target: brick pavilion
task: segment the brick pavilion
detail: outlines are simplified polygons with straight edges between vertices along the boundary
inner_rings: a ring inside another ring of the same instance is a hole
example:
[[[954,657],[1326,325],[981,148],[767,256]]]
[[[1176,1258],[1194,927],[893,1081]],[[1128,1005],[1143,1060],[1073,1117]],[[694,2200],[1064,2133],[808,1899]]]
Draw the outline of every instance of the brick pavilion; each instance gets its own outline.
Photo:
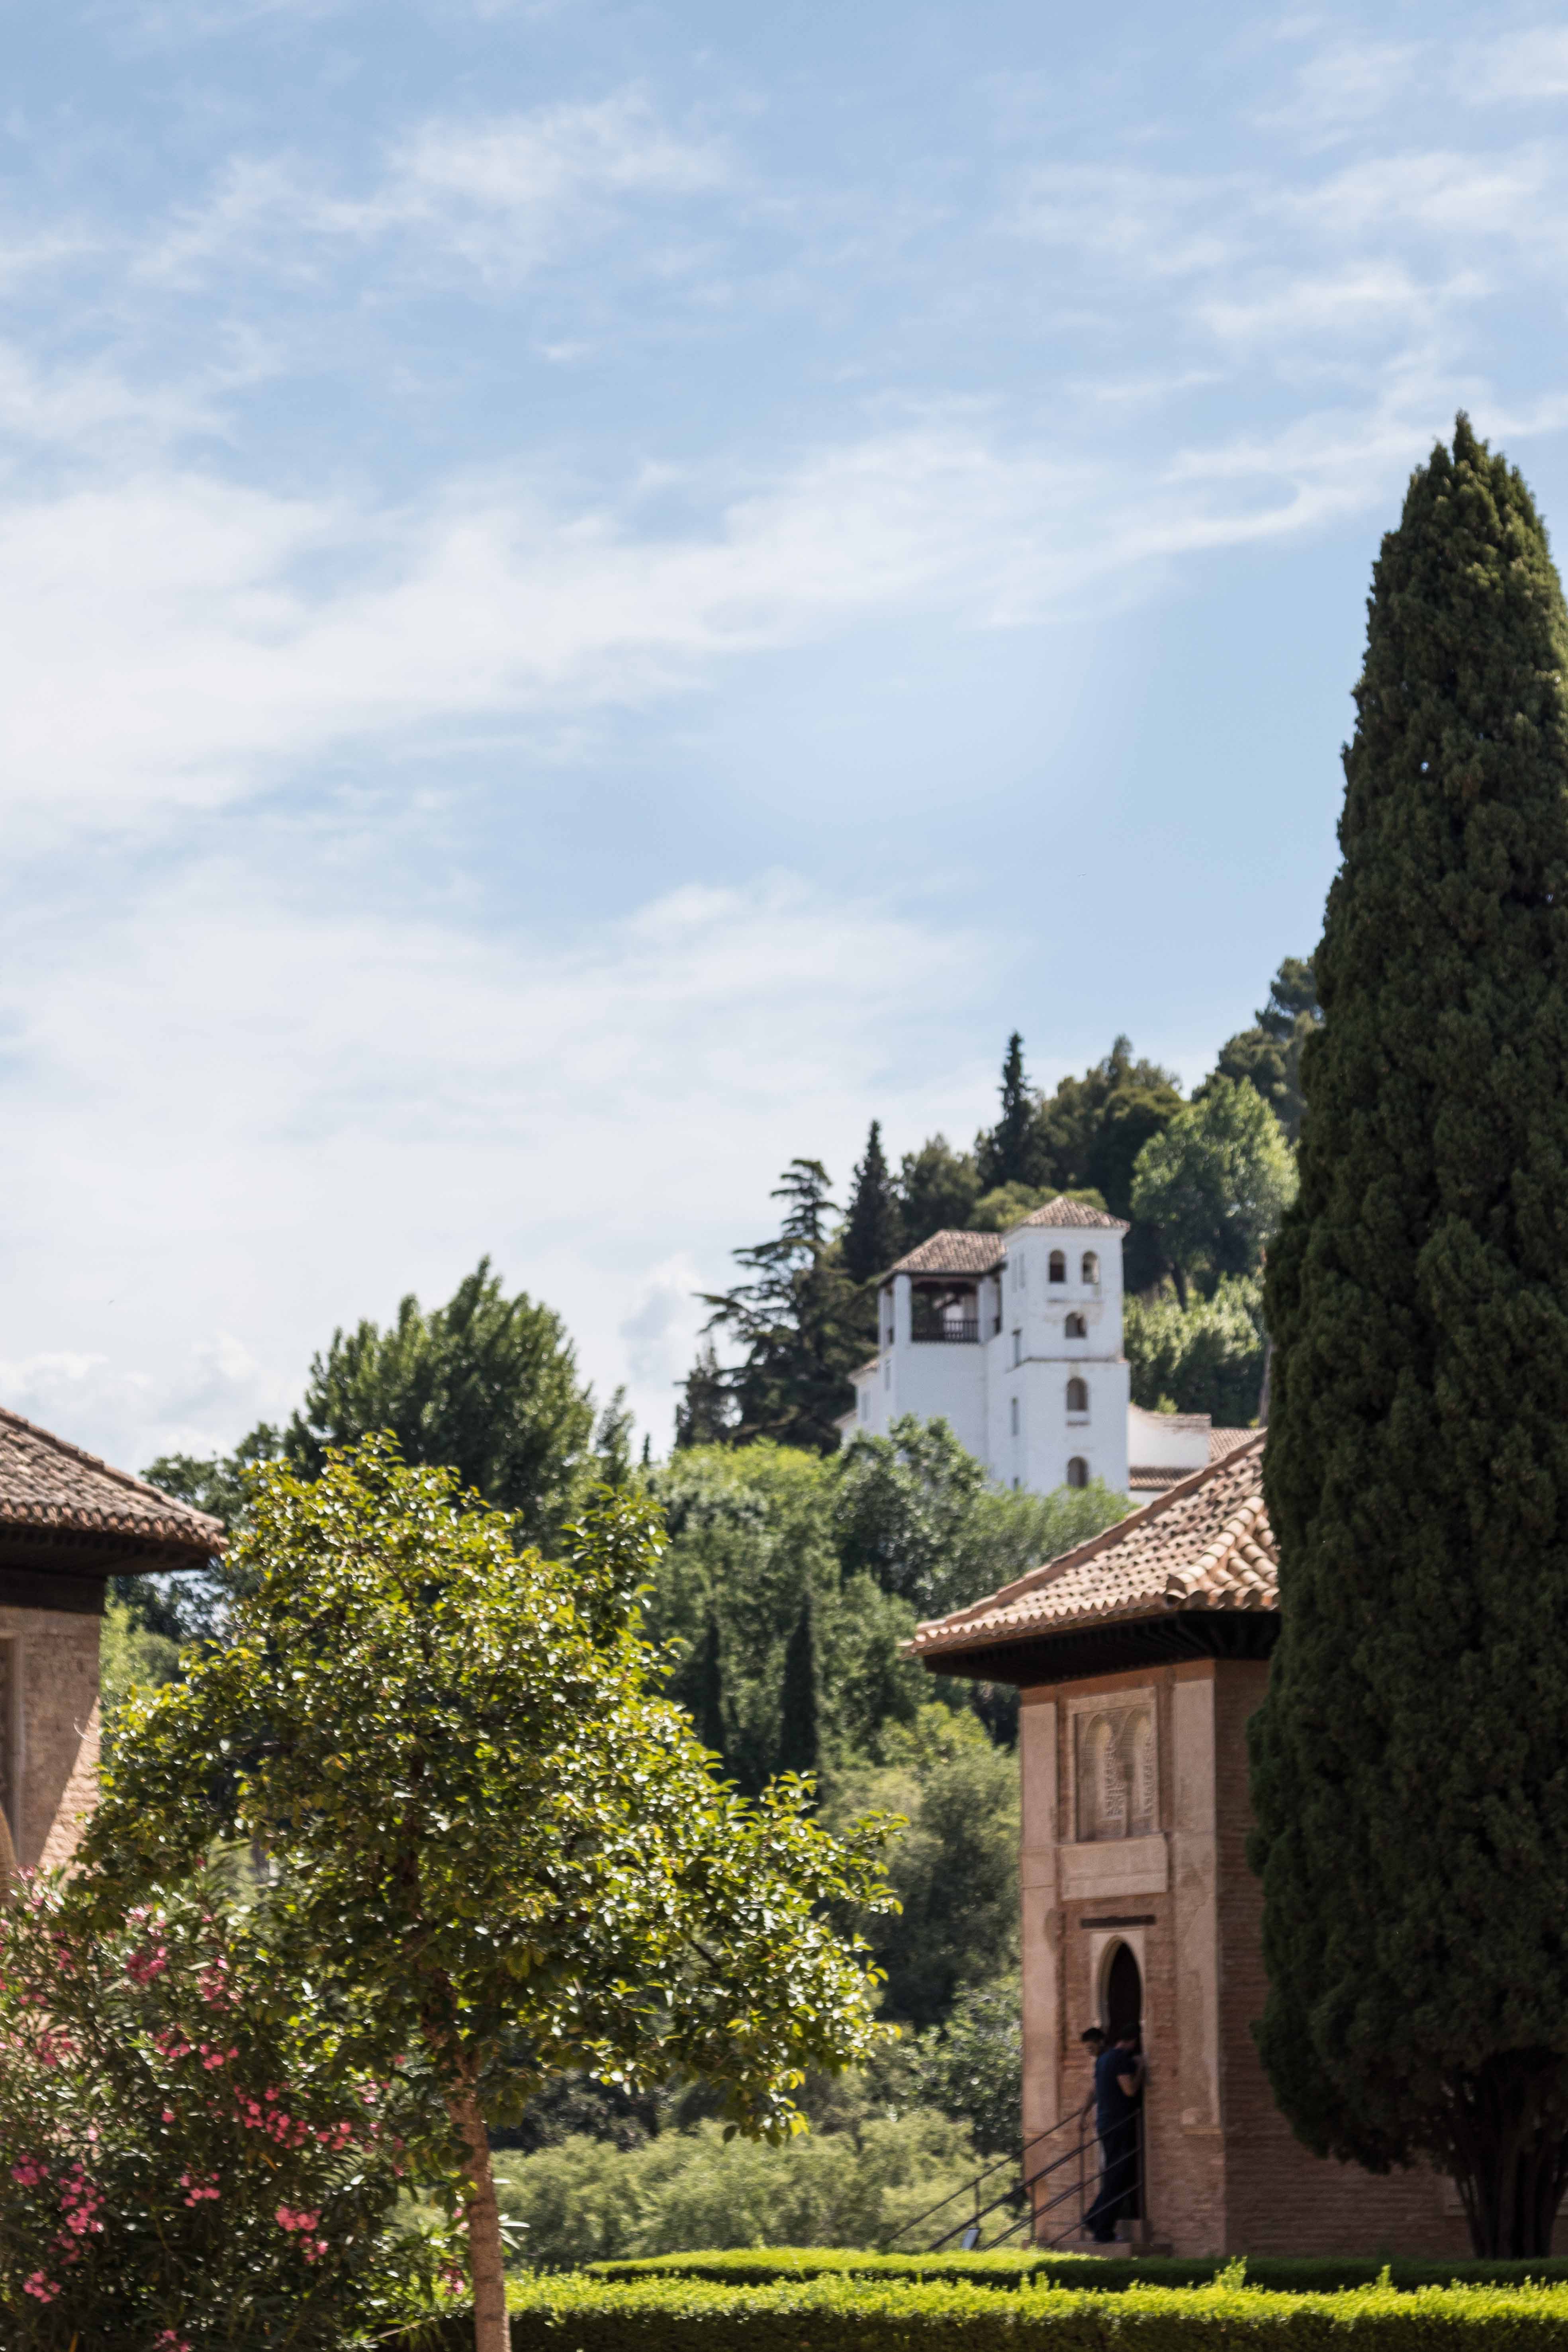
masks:
[[[1090,2091],[1090,2066],[1079,2037],[1089,2024],[1139,2023],[1147,2056],[1141,2218],[1121,2233],[1181,2254],[1449,2254],[1468,2252],[1468,2235],[1455,2187],[1425,2168],[1382,2177],[1310,2155],[1276,2109],[1248,2028],[1264,2006],[1260,1887],[1245,1861],[1250,1819],[1245,1724],[1265,1690],[1279,1622],[1276,1555],[1262,1495],[1260,1431],[1097,1538],[966,1609],[918,1629],[914,1649],[931,1671],[1014,1685],[1020,1690],[1024,2126],[1031,2174],[1079,2132],[1072,2121]],[[1044,2184],[1035,2189],[1037,2237],[1076,2245],[1077,2194],[1048,2207]]]
[[[68,1861],[95,1798],[99,1744],[99,1648],[107,1580],[112,1575],[198,1569],[225,1548],[221,1524],[4,1409],[0,1409],[0,1883],[15,1868],[50,1867]]]

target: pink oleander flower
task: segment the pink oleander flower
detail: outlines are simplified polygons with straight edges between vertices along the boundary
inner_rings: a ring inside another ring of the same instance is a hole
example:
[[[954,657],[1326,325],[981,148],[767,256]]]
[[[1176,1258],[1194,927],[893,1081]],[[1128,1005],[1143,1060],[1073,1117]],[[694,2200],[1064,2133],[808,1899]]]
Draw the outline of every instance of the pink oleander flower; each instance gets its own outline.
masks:
[[[61,2291],[60,2284],[47,2279],[42,2270],[38,2269],[29,2275],[24,2283],[24,2292],[43,2303],[47,2303],[54,2299]]]

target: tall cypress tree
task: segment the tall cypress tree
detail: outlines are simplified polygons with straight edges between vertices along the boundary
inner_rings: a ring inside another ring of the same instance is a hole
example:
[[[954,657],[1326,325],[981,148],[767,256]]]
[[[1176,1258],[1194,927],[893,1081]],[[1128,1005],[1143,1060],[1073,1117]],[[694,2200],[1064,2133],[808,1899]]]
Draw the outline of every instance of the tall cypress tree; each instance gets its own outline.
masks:
[[[801,1774],[815,1774],[818,1770],[819,1738],[815,1643],[810,1595],[806,1595],[784,1654],[778,1770]]]
[[[976,1153],[983,1192],[1015,1182],[1027,1184],[1037,1181],[1035,1171],[1038,1154],[1035,1147],[1035,1128],[1039,1106],[1026,1076],[1021,1033],[1014,1032],[1009,1037],[999,1086],[1000,1113],[995,1128],[977,1138]]]
[[[1411,488],[1376,564],[1340,836],[1343,854],[1315,964],[1325,1024],[1304,1045],[1300,1194],[1268,1256],[1267,1308],[1275,1341],[1266,1486],[1280,1557],[1281,1637],[1252,1741],[1269,1990],[1259,2043],[1279,2103],[1307,2144],[1379,2168],[1425,2154],[1458,2180],[1479,2252],[1542,2254],[1568,2174],[1568,612],[1529,490],[1461,418]]]
[[[854,1171],[853,1187],[842,1237],[843,1262],[847,1272],[855,1283],[867,1284],[890,1265],[900,1254],[900,1204],[882,1147],[879,1120],[870,1123],[865,1156]]]
[[[714,1611],[709,1610],[702,1643],[696,1661],[697,1671],[692,1712],[697,1736],[706,1748],[722,1756],[725,1750],[725,1734],[722,1676],[719,1626]]]

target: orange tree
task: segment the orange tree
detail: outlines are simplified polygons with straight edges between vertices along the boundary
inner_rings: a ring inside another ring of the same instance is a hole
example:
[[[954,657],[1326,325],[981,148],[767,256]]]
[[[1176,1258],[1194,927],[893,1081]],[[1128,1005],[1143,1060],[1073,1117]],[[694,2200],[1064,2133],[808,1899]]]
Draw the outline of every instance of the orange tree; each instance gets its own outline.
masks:
[[[719,2084],[733,2126],[773,2138],[800,2127],[793,2095],[805,2070],[855,2063],[877,2040],[875,1974],[846,1916],[890,1906],[879,1859],[887,1824],[869,1820],[837,1840],[809,1818],[810,1784],[783,1780],[751,1802],[722,1783],[682,1711],[661,1696],[662,1662],[640,1636],[637,1595],[659,1542],[653,1513],[638,1499],[605,1495],[552,1561],[521,1546],[515,1520],[457,1492],[455,1473],[404,1465],[389,1440],[370,1440],[307,1484],[277,1465],[258,1475],[241,1565],[256,1572],[227,1646],[129,1710],[83,1850],[74,1904],[119,1917],[144,1888],[179,1883],[218,1833],[263,1846],[279,1883],[268,1909],[280,1969],[323,1991],[340,1988],[374,2019],[387,2064],[414,2053],[437,2075],[462,2179],[478,2352],[506,2352],[502,2245],[486,2136],[555,2071],[576,2067],[630,2087],[685,2068]]]

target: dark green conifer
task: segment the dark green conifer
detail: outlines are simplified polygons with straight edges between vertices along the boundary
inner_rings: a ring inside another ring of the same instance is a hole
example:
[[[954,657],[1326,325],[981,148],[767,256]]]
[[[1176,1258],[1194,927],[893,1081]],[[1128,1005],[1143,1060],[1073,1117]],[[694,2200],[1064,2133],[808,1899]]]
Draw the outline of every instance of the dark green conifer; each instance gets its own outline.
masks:
[[[697,1671],[692,1714],[698,1737],[705,1747],[722,1756],[726,1745],[720,1633],[716,1614],[710,1607],[708,1614],[702,1643],[696,1661]]]
[[[1026,1076],[1021,1034],[1014,1031],[1008,1041],[999,1086],[1000,1115],[994,1128],[977,1138],[976,1155],[982,1193],[1010,1183],[1034,1184],[1038,1154],[1035,1147],[1035,1130],[1038,1111],[1037,1099]]]
[[[806,1775],[818,1771],[818,1716],[814,1630],[810,1598],[807,1594],[786,1648],[784,1666],[778,1770]]]
[[[1418,474],[1377,562],[1340,835],[1343,855],[1314,966],[1325,1022],[1304,1045],[1300,1193],[1269,1254],[1267,1307],[1275,1345],[1266,1486],[1280,1554],[1281,1638],[1253,1735],[1253,1778],[1270,1988],[1260,2042],[1279,2101],[1307,2144],[1379,2168],[1425,2154],[1459,2180],[1479,2252],[1543,2254],[1568,2172],[1568,612],[1527,487],[1460,419]]]
[[[900,1226],[899,1201],[882,1147],[879,1120],[870,1123],[865,1156],[854,1172],[850,1202],[842,1236],[842,1264],[852,1281],[863,1285],[886,1270],[900,1254]]]

